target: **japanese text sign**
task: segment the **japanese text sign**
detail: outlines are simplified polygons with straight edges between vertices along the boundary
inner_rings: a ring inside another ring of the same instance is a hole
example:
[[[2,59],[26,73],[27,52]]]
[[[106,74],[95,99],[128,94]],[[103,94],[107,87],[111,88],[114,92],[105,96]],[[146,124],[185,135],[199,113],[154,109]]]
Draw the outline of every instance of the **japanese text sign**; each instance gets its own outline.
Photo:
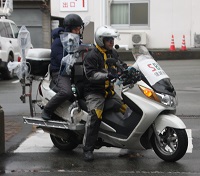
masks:
[[[60,0],[60,11],[87,11],[87,4],[88,0]]]
[[[141,57],[139,62],[138,63],[139,68],[140,70],[145,76],[151,85],[153,85],[162,79],[166,78],[170,78],[168,76],[160,66],[154,59],[143,59],[142,57],[146,58],[144,57],[146,56],[139,56]]]

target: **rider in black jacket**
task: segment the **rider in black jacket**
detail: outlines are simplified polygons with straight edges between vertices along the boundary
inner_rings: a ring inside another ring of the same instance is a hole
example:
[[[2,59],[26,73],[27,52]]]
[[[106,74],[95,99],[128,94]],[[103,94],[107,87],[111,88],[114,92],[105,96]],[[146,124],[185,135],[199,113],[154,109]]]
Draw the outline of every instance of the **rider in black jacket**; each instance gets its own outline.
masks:
[[[107,99],[111,99],[114,101],[118,102],[119,106],[118,110],[124,112],[126,108],[126,105],[122,103],[121,98],[115,93],[114,89],[114,85],[111,80],[118,77],[119,70],[116,71],[115,64],[111,65],[107,63],[108,58],[112,58],[116,60],[116,62],[121,62],[118,57],[119,57],[118,53],[113,48],[114,42],[114,38],[118,37],[119,35],[118,31],[114,29],[109,26],[101,26],[96,30],[95,35],[96,47],[89,52],[84,59],[84,70],[86,78],[86,81],[84,85],[86,103],[89,111],[87,120],[85,133],[83,141],[84,161],[93,161],[93,152],[98,135],[100,124],[102,119],[102,115],[104,107],[104,104]]]
[[[85,89],[85,96],[91,93],[97,93],[105,96],[106,92],[108,95],[112,95],[113,87],[111,83],[110,85],[110,80],[106,79],[108,78],[108,71],[112,71],[113,76],[117,76],[117,71],[113,70],[117,68],[109,68],[105,69],[106,65],[106,63],[104,59],[103,58],[103,53],[102,53],[99,51],[101,48],[97,46],[97,47],[87,54],[84,60],[85,72],[85,74],[88,79],[86,79],[85,84],[86,84]],[[112,58],[117,60],[115,61],[121,62],[118,58],[119,56],[116,50],[112,49],[110,50],[106,50],[105,53],[107,56],[107,58]],[[95,71],[95,75],[94,73]],[[106,90],[105,88],[106,86]]]
[[[61,63],[62,58],[67,55],[67,52],[63,51],[63,46],[60,39],[60,34],[64,32],[70,32],[76,34],[81,35],[80,31],[84,26],[84,25],[83,21],[79,15],[75,14],[68,14],[64,19],[64,23],[63,21],[64,28],[58,28],[53,31],[53,38],[54,40],[52,44],[51,51],[51,62],[50,69],[52,80],[53,83],[56,84],[56,90],[58,91],[54,97],[52,97],[45,107],[42,113],[42,118],[46,120],[50,120],[52,114],[56,108],[66,100],[73,101],[74,97],[71,88],[71,84],[70,75],[61,75],[60,69]]]

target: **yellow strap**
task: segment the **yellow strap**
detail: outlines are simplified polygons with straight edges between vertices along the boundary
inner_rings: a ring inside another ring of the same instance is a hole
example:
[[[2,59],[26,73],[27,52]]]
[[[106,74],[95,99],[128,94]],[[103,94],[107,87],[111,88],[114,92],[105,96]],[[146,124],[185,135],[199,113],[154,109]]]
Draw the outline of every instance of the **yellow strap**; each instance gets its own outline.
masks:
[[[106,70],[108,67],[106,63],[107,57],[106,52],[107,50],[103,48],[99,47],[101,46],[96,45],[96,48],[103,54],[104,58],[104,63]]]
[[[126,104],[122,104],[121,109],[120,107],[120,112],[124,114],[127,108],[127,105]]]
[[[106,90],[109,86],[110,85],[109,80],[106,80],[105,83],[105,88]]]
[[[95,109],[95,111],[97,115],[98,118],[101,119],[102,119],[102,113],[103,111],[99,109]]]
[[[104,61],[105,69],[108,69],[108,65],[106,63],[107,57],[106,52],[107,50],[103,48],[99,47],[101,46],[96,45],[96,48],[102,53],[104,57]],[[105,89],[107,89],[110,85],[110,81],[108,80],[106,80],[105,83]],[[106,90],[105,94],[106,92],[105,97],[109,96],[108,95],[108,92]],[[114,95],[114,91],[111,90],[111,94]]]

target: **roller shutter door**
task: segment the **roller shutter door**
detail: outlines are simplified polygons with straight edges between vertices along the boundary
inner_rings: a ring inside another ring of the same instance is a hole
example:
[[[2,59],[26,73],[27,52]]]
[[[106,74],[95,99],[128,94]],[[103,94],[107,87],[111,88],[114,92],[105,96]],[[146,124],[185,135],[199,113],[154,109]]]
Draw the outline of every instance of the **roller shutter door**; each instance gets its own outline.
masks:
[[[25,25],[29,31],[31,36],[31,40],[34,48],[39,48],[43,47],[43,40],[42,23],[42,12],[38,9],[14,9],[9,19],[13,20],[19,28],[23,25]]]

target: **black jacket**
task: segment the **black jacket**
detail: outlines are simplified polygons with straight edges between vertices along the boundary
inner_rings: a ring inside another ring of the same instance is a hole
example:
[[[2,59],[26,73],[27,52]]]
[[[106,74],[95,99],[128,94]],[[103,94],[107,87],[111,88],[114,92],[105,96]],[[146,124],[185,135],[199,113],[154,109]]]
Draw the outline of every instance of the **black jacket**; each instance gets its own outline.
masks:
[[[85,96],[92,93],[96,93],[104,95],[111,90],[113,90],[113,86],[111,83],[110,86],[108,88],[104,88],[106,87],[105,84],[108,83],[108,70],[105,65],[106,65],[103,54],[96,48],[95,48],[88,52],[84,59],[84,63],[83,63],[85,75],[86,79],[85,78],[84,90],[84,94]],[[123,62],[119,60],[119,56],[116,50],[112,49],[114,50],[108,51],[106,52],[107,56],[107,58],[114,58],[119,62]]]
[[[60,27],[55,29],[52,32],[52,36],[53,42],[51,48],[51,68],[50,66],[51,72],[58,72],[60,70],[61,62],[62,58],[67,55],[67,52],[65,51],[63,51],[63,46],[60,39],[60,34],[64,32],[69,32],[71,31],[67,28],[63,29],[65,28]]]
[[[51,47],[51,67],[50,67],[52,72],[56,72],[59,71],[62,58],[63,58],[63,47],[60,39],[60,35],[63,31],[64,33],[64,28],[60,28],[62,27],[58,28],[57,28],[52,31],[52,39],[54,40]]]

